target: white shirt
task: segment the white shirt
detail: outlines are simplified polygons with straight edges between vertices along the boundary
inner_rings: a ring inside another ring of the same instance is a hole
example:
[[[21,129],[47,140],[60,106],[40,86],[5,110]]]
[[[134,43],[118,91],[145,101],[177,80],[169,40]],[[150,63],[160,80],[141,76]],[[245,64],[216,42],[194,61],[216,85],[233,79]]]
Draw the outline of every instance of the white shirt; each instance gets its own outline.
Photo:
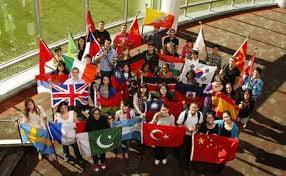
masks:
[[[84,80],[80,79],[80,78],[76,80],[74,80],[71,78],[68,79],[63,83],[67,85],[74,84],[85,84]]]
[[[189,110],[188,113],[187,118],[184,124],[182,124],[184,120],[185,116],[185,109],[184,111],[180,113],[179,118],[178,116],[177,124],[179,124],[184,125],[188,130],[191,127],[195,128],[198,123],[200,123],[200,125],[203,121],[203,116],[201,112],[199,111],[198,113],[200,113],[200,118],[198,121],[198,117],[197,112],[195,115],[192,115]],[[187,135],[191,135],[191,132],[187,131],[186,133]]]

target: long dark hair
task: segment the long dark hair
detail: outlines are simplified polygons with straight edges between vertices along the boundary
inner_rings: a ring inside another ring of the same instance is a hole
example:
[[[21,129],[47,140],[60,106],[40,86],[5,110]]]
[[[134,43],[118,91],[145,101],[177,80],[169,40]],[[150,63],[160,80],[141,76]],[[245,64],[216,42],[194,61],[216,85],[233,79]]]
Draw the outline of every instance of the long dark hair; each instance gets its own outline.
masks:
[[[112,86],[111,79],[109,76],[106,75],[102,77],[101,80],[100,84],[99,85],[98,90],[100,93],[100,90],[103,85],[103,80],[105,77],[109,79],[108,88],[108,97],[110,97],[114,95],[115,95],[116,91]]]
[[[67,106],[68,108],[68,103],[64,101],[65,102],[61,102],[58,106],[56,112],[60,113],[61,111],[60,110],[62,106]]]
[[[34,101],[31,97],[27,97],[24,102],[25,107],[24,108],[24,114],[29,120],[29,112],[30,112],[28,108],[28,105],[30,102],[33,103],[34,107],[34,111],[35,111],[37,115],[40,115],[40,110],[37,105],[36,105]]]
[[[58,68],[58,67],[63,66],[64,68],[63,73],[65,74],[69,74],[65,64],[64,61],[59,61],[57,64],[56,70],[56,74],[58,74],[60,72]]]
[[[137,94],[138,98],[142,98],[142,96],[140,90],[142,88],[146,88],[147,89],[145,94],[146,94],[147,97],[149,94],[148,88],[146,84],[145,83],[141,83],[138,88]]]
[[[127,66],[129,70],[128,73],[128,78],[129,80],[132,76],[131,68],[129,64],[124,64],[126,65],[123,65],[122,69],[123,67],[122,72],[124,75],[124,67]]]

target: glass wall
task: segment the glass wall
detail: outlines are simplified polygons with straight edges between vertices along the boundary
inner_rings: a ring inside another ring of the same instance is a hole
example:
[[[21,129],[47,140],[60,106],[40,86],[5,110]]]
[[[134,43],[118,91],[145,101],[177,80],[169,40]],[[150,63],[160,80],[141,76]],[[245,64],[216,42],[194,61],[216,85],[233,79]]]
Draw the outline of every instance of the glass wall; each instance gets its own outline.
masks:
[[[5,62],[22,54],[26,53],[37,48],[35,24],[34,5],[34,0],[0,0],[0,63]]]

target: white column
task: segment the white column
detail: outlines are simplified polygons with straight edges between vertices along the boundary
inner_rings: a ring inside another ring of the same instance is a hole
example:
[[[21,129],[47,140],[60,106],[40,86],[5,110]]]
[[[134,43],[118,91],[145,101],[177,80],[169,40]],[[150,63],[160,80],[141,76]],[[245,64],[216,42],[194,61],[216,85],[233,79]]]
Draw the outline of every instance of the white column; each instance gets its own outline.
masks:
[[[161,11],[175,16],[174,22],[172,28],[176,30],[177,30],[178,22],[180,7],[180,0],[161,0]]]
[[[284,8],[285,10],[286,6],[286,0],[277,0],[278,5],[280,8]]]

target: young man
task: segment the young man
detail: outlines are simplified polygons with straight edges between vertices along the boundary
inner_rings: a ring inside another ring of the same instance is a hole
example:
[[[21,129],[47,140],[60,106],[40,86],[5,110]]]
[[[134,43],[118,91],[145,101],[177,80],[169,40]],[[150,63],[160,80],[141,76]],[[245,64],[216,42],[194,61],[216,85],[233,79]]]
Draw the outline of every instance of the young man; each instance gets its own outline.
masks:
[[[100,71],[101,77],[106,76],[110,76],[112,74],[112,70],[114,66],[117,55],[115,50],[112,48],[111,47],[111,41],[109,40],[105,40],[104,47],[99,51],[95,57],[95,62],[99,63],[100,65]]]
[[[154,43],[150,42],[148,42],[148,46],[147,50],[141,53],[143,58],[145,58],[145,61],[148,65],[149,63],[149,68],[152,73],[154,73],[158,67],[159,61],[159,59],[157,51],[155,49]]]
[[[83,81],[80,77],[79,79],[79,69],[77,67],[73,67],[75,68],[72,68],[71,73],[71,78],[68,79],[63,83],[68,85],[71,84],[83,84],[85,83],[84,80]]]
[[[154,47],[158,50],[159,54],[161,49],[162,49],[162,37],[160,33],[159,34],[160,27],[156,26],[154,26],[154,31],[148,35],[147,36],[145,39],[146,43],[153,43]]]
[[[212,50],[212,54],[209,55],[206,60],[206,63],[211,66],[217,66],[217,70],[220,70],[221,68],[222,58],[220,54],[219,53],[220,50],[218,45],[214,45],[213,49]]]
[[[114,38],[113,43],[113,44],[116,48],[117,54],[119,56],[122,54],[123,50],[123,48],[131,48],[132,46],[132,40],[131,42],[128,36],[127,29],[127,25],[125,24],[123,24],[121,28],[121,32],[117,33]]]
[[[175,37],[176,32],[175,29],[170,29],[169,34],[169,36],[165,38],[163,44],[164,42],[164,50],[166,50],[167,44],[170,43],[173,45],[175,52],[178,52],[179,41],[178,38]]]
[[[219,74],[223,77],[223,80],[224,84],[229,83],[231,83],[233,87],[236,87],[237,83],[238,83],[240,74],[240,70],[238,68],[235,63],[235,59],[236,58],[232,57],[229,59],[229,63],[221,69]]]
[[[178,116],[177,124],[180,126],[184,126],[187,130],[185,135],[185,139],[183,149],[183,156],[185,167],[187,167],[187,169],[190,165],[190,154],[192,143],[191,144],[192,134],[198,130],[203,121],[203,115],[199,110],[199,105],[196,103],[191,103],[189,107],[189,109],[187,109],[180,113],[179,118]]]
[[[191,54],[192,52],[191,56],[190,60],[191,60],[198,63],[205,64],[206,64],[206,62],[202,60],[200,60],[198,56],[199,52],[196,50],[192,50]]]
[[[94,35],[94,36],[97,40],[102,47],[104,45],[104,41],[107,40],[111,40],[110,35],[108,31],[104,29],[104,21],[100,20],[102,21],[99,21],[99,28],[95,30]]]
[[[242,87],[243,90],[250,89],[252,90],[252,96],[253,100],[256,100],[257,97],[261,95],[263,88],[264,83],[262,79],[261,78],[262,69],[260,67],[256,67],[254,71],[253,69],[253,75],[246,78]]]

